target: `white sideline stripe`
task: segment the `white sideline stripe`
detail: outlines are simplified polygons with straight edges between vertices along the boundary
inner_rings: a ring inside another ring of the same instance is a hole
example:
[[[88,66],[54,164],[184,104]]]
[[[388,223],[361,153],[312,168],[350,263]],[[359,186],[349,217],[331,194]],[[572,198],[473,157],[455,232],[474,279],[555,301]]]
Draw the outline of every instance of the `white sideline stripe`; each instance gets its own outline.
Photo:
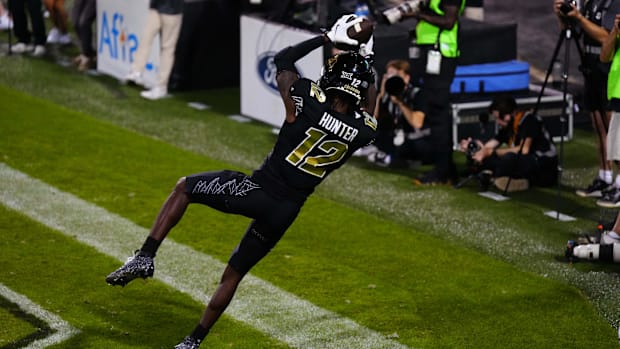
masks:
[[[49,336],[45,338],[35,340],[26,347],[25,348],[33,349],[38,348],[44,348],[63,342],[80,332],[71,326],[71,325],[58,316],[52,313],[47,311],[37,304],[33,302],[25,296],[17,293],[0,283],[0,295],[1,295],[17,305],[24,311],[46,322],[55,332]]]
[[[247,275],[241,284],[235,297],[226,312],[228,316],[245,323],[295,348],[339,349],[382,348],[409,348],[404,345],[337,314],[319,307],[252,275]],[[114,257],[122,261],[141,245],[149,231],[126,219],[68,193],[59,190],[12,168],[0,162],[0,202],[10,208],[20,212],[41,223],[95,248],[100,252]],[[155,277],[176,289],[188,294],[196,300],[206,304],[219,279],[225,264],[207,255],[175,242],[167,238],[158,253]],[[111,270],[100,270],[102,286],[106,288],[104,278]]]

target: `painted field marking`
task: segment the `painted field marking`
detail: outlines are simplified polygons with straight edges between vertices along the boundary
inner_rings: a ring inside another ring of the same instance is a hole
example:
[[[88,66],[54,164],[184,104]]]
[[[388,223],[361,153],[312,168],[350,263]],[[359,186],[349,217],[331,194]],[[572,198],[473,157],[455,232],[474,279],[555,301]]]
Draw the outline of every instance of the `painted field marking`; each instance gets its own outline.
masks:
[[[247,275],[225,314],[245,323],[292,347],[308,349],[328,349],[397,348],[404,349],[408,347],[377,332],[362,326],[351,320],[317,306],[252,275]],[[0,162],[0,203],[68,236],[95,248],[100,252],[123,261],[132,253],[132,249],[141,246],[149,231],[122,217],[31,177]],[[155,277],[174,288],[187,294],[197,301],[206,304],[226,264],[209,256],[177,243],[168,237],[158,252]],[[101,270],[102,287],[106,288],[104,278],[112,270]],[[196,314],[197,322],[200,314]]]
[[[80,332],[58,316],[44,309],[39,305],[33,302],[25,296],[17,293],[0,283],[0,295],[17,305],[25,312],[32,315],[48,324],[54,332],[48,337],[35,340],[25,347],[29,349],[44,348],[60,343],[79,333]]]

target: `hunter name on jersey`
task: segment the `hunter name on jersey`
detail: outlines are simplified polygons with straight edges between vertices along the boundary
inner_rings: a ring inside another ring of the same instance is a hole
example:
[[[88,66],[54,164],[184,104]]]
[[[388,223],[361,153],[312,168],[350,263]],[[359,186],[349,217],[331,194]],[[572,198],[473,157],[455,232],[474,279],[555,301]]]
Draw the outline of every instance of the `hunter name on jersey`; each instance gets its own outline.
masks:
[[[327,112],[324,112],[319,122],[319,126],[339,137],[351,143],[355,138],[359,131],[358,129],[347,124],[331,115]]]

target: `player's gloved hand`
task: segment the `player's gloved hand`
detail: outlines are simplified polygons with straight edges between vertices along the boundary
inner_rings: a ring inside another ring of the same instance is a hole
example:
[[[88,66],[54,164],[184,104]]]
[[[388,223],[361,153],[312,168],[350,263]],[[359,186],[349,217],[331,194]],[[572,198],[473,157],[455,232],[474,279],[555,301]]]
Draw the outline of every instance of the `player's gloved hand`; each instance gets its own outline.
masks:
[[[329,39],[332,43],[339,44],[343,44],[353,46],[358,46],[358,41],[349,37],[347,31],[349,28],[362,21],[362,18],[357,16],[353,14],[347,14],[349,15],[344,15],[338,19],[327,33],[325,34]]]
[[[367,43],[363,43],[360,45],[359,52],[360,55],[366,58],[370,56],[374,55],[373,49],[374,43],[374,35],[372,35],[368,41]]]

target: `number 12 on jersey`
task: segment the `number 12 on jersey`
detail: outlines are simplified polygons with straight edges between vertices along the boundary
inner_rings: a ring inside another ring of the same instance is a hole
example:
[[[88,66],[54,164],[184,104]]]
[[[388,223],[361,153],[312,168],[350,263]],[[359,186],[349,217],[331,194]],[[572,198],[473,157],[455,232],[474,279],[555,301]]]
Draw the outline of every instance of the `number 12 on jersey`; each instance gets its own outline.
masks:
[[[323,140],[328,133],[316,128],[312,127],[304,132],[307,136],[286,158],[287,161],[299,169],[316,177],[323,178],[327,171],[325,167],[338,162],[344,157],[348,149],[348,145],[342,141],[336,140]]]

